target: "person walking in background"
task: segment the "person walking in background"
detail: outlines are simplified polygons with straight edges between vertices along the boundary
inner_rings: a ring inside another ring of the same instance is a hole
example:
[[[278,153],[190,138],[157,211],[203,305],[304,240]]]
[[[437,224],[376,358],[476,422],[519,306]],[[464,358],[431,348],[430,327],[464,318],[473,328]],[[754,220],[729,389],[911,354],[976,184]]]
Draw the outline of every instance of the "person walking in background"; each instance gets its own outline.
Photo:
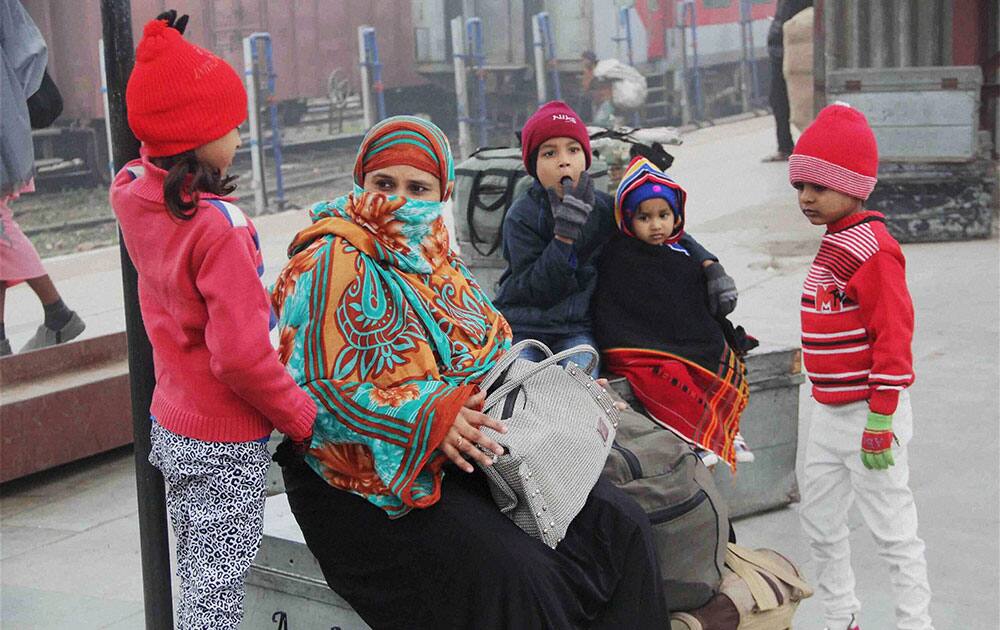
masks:
[[[916,505],[909,484],[907,445],[913,435],[913,415],[907,389],[914,381],[911,349],[915,314],[905,278],[905,259],[897,241],[888,232],[883,214],[862,209],[876,183],[879,157],[875,138],[864,115],[842,102],[824,108],[799,139],[789,160],[789,181],[797,190],[800,210],[813,225],[826,227],[823,239],[805,281],[801,301],[802,353],[816,403],[805,452],[801,523],[810,543],[828,630],[858,630],[857,618],[861,605],[856,596],[849,541],[848,512],[855,498],[862,518],[874,537],[879,555],[888,563],[895,598],[897,626],[900,630],[931,630],[930,597],[924,542],[918,537]]]
[[[580,113],[584,120],[591,120],[593,112],[593,96],[591,92],[592,83],[594,79],[594,69],[597,63],[597,56],[593,51],[588,49],[583,51],[581,55],[581,88],[578,107],[577,111]]]
[[[770,67],[770,82],[769,99],[776,124],[777,152],[762,158],[764,162],[787,161],[794,147],[790,126],[790,109],[787,85],[783,73],[784,48],[783,43],[783,29],[784,23],[803,10],[813,5],[812,0],[779,0],[777,6],[774,18],[770,26],[767,38],[767,44]]]
[[[31,132],[33,117],[28,102],[43,84],[48,57],[46,44],[38,28],[18,0],[0,0],[0,357],[12,354],[11,344],[6,335],[3,319],[6,292],[8,288],[24,282],[35,292],[44,309],[44,321],[21,351],[32,350],[66,342],[80,335],[85,328],[84,320],[67,307],[46,271],[36,250],[14,219],[9,203],[24,193],[34,191],[34,153]]]

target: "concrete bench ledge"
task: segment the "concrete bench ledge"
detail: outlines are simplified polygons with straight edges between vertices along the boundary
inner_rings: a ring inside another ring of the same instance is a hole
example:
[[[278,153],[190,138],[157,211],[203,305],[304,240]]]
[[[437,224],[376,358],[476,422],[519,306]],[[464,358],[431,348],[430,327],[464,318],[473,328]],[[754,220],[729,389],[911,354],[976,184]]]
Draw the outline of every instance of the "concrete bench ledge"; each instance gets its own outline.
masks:
[[[0,360],[0,444],[4,455],[0,460],[0,483],[110,450],[133,442],[126,342],[124,332],[74,342],[26,353],[7,356]]]

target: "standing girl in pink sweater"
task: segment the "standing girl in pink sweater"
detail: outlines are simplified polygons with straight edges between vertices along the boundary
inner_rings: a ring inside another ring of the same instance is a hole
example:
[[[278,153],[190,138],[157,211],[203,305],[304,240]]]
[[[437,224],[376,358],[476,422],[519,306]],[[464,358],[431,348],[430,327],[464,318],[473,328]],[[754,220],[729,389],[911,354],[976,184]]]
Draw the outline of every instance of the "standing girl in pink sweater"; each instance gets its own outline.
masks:
[[[266,471],[270,462],[265,442],[275,427],[303,446],[310,438],[317,407],[286,372],[269,340],[270,307],[259,277],[263,269],[257,234],[251,221],[226,196],[236,188],[226,174],[240,141],[237,128],[246,117],[248,99],[239,76],[224,60],[182,39],[186,16],[175,22],[173,16],[148,22],[136,52],[136,63],[126,90],[129,125],[143,144],[141,159],[128,163],[112,183],[111,200],[130,256],[138,272],[140,307],[153,352],[156,380],[152,403],[151,461],[170,483],[167,502],[177,542],[177,570],[181,583],[178,628],[237,628],[243,615],[244,576],[261,542]]]

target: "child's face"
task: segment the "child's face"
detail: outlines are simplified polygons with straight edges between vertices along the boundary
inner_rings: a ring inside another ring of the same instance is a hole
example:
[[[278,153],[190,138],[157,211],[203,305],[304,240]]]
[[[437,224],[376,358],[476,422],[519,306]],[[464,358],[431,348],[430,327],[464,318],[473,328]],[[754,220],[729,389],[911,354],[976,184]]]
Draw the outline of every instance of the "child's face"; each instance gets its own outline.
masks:
[[[536,162],[536,177],[544,188],[555,188],[560,200],[564,194],[560,180],[569,175],[575,184],[586,167],[586,154],[580,143],[572,138],[564,137],[556,137],[544,141],[539,147]]]
[[[666,200],[660,198],[646,199],[639,204],[632,221],[632,230],[636,237],[649,245],[660,245],[673,234],[675,222],[674,214]]]
[[[845,217],[861,210],[862,202],[861,200],[817,184],[806,182],[798,182],[793,185],[798,192],[798,200],[801,211],[813,225],[826,225],[834,223]]]
[[[208,164],[219,171],[221,177],[225,177],[234,157],[236,151],[241,145],[238,129],[233,129],[227,134],[195,149],[195,154],[198,160]]]
[[[368,192],[379,192],[389,196],[397,196],[413,199],[436,201],[441,201],[441,186],[437,177],[412,166],[400,164],[386,167],[369,172],[364,174],[363,189]]]

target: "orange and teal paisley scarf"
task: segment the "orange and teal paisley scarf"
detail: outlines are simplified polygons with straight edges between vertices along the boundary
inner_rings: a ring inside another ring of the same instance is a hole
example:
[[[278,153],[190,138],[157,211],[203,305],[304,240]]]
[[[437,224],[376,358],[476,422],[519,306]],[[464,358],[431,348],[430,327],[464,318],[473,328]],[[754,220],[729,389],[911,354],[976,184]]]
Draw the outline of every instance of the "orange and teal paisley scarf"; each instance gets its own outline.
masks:
[[[441,215],[442,203],[411,200],[362,191],[356,183],[354,193],[313,207],[312,225],[299,233],[289,248],[290,260],[278,279],[271,294],[275,311],[280,314],[280,354],[294,378],[316,402],[319,410],[306,462],[332,486],[362,495],[395,518],[438,501],[445,456],[437,449],[475,385],[510,346],[511,329],[451,249]]]

